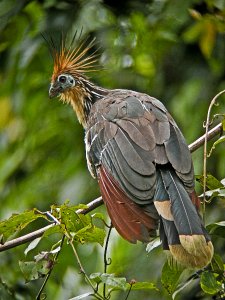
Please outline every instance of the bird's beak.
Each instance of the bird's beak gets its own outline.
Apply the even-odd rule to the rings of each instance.
[[[49,97],[50,99],[55,97],[59,96],[59,95],[63,90],[61,86],[58,82],[54,83],[53,85],[53,82],[50,86],[49,91]]]

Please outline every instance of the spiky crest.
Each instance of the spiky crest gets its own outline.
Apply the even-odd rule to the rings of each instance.
[[[95,44],[95,37],[91,40],[88,38],[82,40],[79,35],[78,41],[78,45],[74,48],[74,42],[78,33],[76,32],[69,46],[66,45],[66,38],[62,34],[61,38],[60,47],[57,47],[52,39],[48,42],[54,62],[52,80],[55,80],[59,74],[64,73],[68,73],[76,77],[76,76],[81,77],[85,77],[86,73],[98,70],[96,67],[97,57],[96,50],[89,55],[87,55],[88,53]]]

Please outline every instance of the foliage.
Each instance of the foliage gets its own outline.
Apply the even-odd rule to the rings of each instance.
[[[130,245],[112,231],[106,254],[112,258],[102,263],[105,245],[102,249],[105,232],[106,214],[102,207],[93,215],[81,215],[75,211],[82,208],[77,203],[87,203],[99,196],[97,184],[88,173],[85,160],[83,138],[84,134],[71,109],[57,102],[48,100],[48,88],[52,67],[52,61],[41,33],[51,34],[56,41],[62,30],[71,34],[83,27],[83,34],[96,36],[100,47],[99,54],[100,62],[105,68],[93,74],[92,78],[97,84],[111,88],[126,88],[145,92],[162,100],[179,124],[189,143],[204,133],[202,127],[211,98],[224,88],[225,50],[225,1],[215,0],[130,1],[36,0],[2,0],[0,4],[0,78],[1,82],[0,99],[0,195],[1,202],[0,223],[1,242],[7,241],[50,224],[43,236],[30,243],[1,253],[0,299],[34,299],[41,289],[42,297],[49,299],[83,299],[111,295],[111,299],[172,299],[186,299],[214,297],[223,297],[224,277],[224,254],[222,250],[224,243],[224,136],[209,143],[208,149],[214,149],[207,161],[207,174],[206,213],[208,226],[215,248],[215,253],[212,263],[207,269],[194,272],[183,270],[177,271],[177,267],[167,263],[157,243],[148,248],[148,256],[142,244]],[[202,174],[203,156],[202,151],[198,150],[193,155],[196,174]],[[223,118],[225,97],[221,96],[218,109]],[[201,195],[202,175],[196,179],[201,183],[196,187]]]

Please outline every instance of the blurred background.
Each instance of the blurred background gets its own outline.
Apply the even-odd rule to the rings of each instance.
[[[97,85],[109,88],[123,88],[144,92],[159,99],[164,103],[179,125],[188,143],[192,142],[204,133],[203,125],[211,99],[225,87],[225,0],[169,0],[132,0],[128,1],[96,0],[69,0],[65,1],[49,0],[34,1],[30,0],[1,0],[0,5],[0,174],[0,220],[6,219],[13,213],[18,213],[35,207],[43,211],[48,210],[51,204],[63,204],[68,198],[72,204],[87,203],[100,195],[97,183],[89,174],[86,165],[84,145],[84,132],[71,108],[55,100],[49,100],[48,91],[53,63],[46,43],[41,34],[51,35],[56,40],[63,31],[73,35],[75,31],[83,29],[83,34],[97,38],[97,46],[100,46],[99,59],[102,69],[90,76]],[[130,294],[129,299],[171,299],[161,286],[160,279],[161,270],[166,258],[159,247],[147,255],[144,244],[130,245],[114,231],[111,237],[109,255],[113,259],[108,271],[129,279],[154,282],[161,289],[161,293],[135,291]],[[25,284],[17,261],[24,259],[24,245],[0,254],[0,299],[34,299],[41,285],[41,280]],[[70,247],[65,245],[45,290],[48,299],[65,300],[90,290],[80,274]],[[88,274],[103,271],[103,258],[101,246],[93,245],[78,246],[78,251]],[[225,177],[225,165],[224,144],[220,144],[208,161],[208,171],[220,180]],[[222,220],[224,205],[217,199],[207,206],[206,223],[216,222]],[[190,288],[183,292],[180,299],[205,299],[195,281]],[[195,174],[202,174],[203,156],[203,149],[199,149],[193,155]],[[39,250],[49,250],[55,239],[44,239],[39,246]],[[222,96],[218,107],[214,107],[213,113],[225,113],[225,97]],[[29,232],[44,225],[42,220],[29,227]],[[125,299],[125,293],[117,292],[111,299]],[[221,251],[222,244],[220,240],[216,245],[216,251]],[[105,213],[104,207],[96,210]],[[197,191],[201,193],[201,187],[197,185]]]

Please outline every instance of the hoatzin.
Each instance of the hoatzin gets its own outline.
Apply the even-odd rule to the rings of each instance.
[[[52,53],[54,65],[49,92],[50,98],[59,96],[62,101],[71,104],[85,130],[85,140],[87,164],[91,175],[98,180],[102,197],[113,225],[122,237],[133,244],[138,241],[147,242],[155,235],[158,228],[164,250],[169,250],[175,260],[186,267],[195,268],[202,268],[210,262],[213,254],[213,246],[199,214],[199,201],[194,189],[194,175],[191,154],[180,130],[174,120],[160,101],[146,94],[129,90],[119,89],[111,90],[97,86],[87,78],[86,73],[95,69],[96,53],[88,54],[94,43],[79,42],[78,47],[68,46],[63,40],[59,49],[52,44]]]

